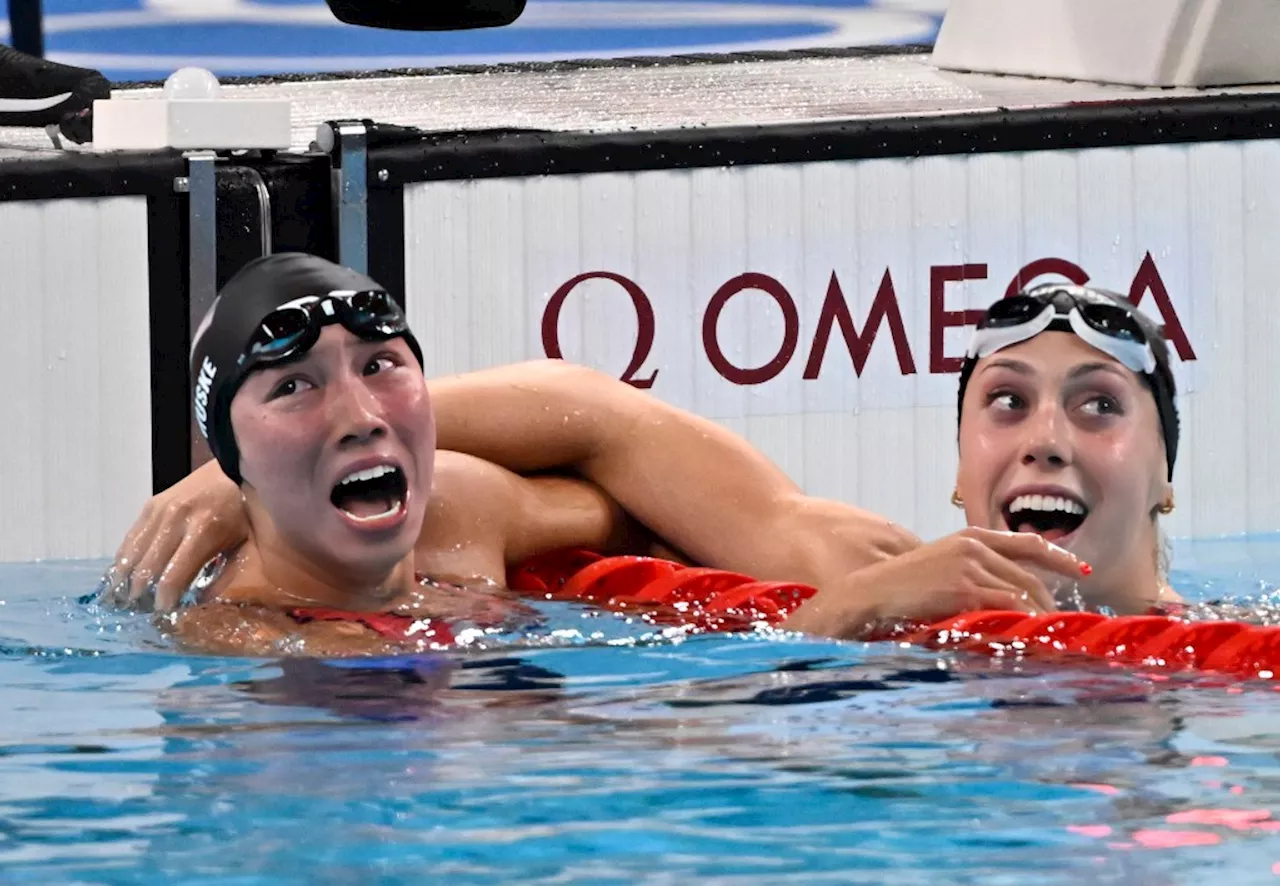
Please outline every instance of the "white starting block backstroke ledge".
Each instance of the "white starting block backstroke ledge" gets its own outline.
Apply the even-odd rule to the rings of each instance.
[[[167,79],[162,96],[133,100],[108,99],[95,101],[93,115],[93,146],[95,150],[154,150],[168,148],[187,150],[286,150],[291,144],[291,103],[286,100],[223,98],[219,81],[210,71],[189,66],[178,70]]]

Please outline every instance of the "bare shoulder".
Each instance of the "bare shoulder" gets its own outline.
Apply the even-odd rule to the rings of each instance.
[[[518,491],[518,476],[492,463],[462,453],[440,450],[437,454],[432,490],[416,550],[416,560],[419,571],[434,578],[463,583],[505,580],[505,541]]]
[[[218,603],[194,606],[176,613],[173,618],[171,632],[179,647],[204,654],[267,656],[299,652],[313,656],[332,657],[363,654],[390,654],[399,648],[362,625],[352,622],[312,622],[301,624],[284,612],[260,606]],[[285,649],[286,642],[293,648]]]
[[[172,616],[171,633],[174,639],[182,648],[213,655],[268,655],[276,651],[277,643],[289,633],[292,623],[284,613],[262,607],[216,602],[193,606],[179,611]]]
[[[511,473],[497,465],[478,457],[455,451],[441,449],[436,452],[434,478],[437,485],[441,483],[465,483],[470,481],[497,478]]]
[[[436,456],[431,498],[428,508],[428,520],[448,518],[462,519],[479,517],[496,509],[511,495],[512,481],[519,477],[502,467],[474,456],[447,450],[438,450]]]

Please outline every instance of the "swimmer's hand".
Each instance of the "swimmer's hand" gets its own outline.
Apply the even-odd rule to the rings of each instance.
[[[104,582],[103,602],[117,606],[165,611],[173,609],[204,565],[216,556],[237,546],[247,538],[248,525],[239,488],[211,461],[193,472],[183,480],[149,500],[121,545]]]
[[[847,639],[868,638],[879,634],[886,625],[930,623],[965,612],[979,610],[1012,610],[1041,614],[1056,610],[1053,595],[1031,568],[1039,568],[1077,581],[1091,570],[1076,556],[1033,533],[1002,532],[971,527],[904,554],[850,574],[841,584],[824,587],[782,624],[781,628]]]

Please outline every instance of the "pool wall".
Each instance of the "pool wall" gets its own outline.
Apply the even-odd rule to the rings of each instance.
[[[8,560],[94,556],[115,549],[122,531],[146,499],[152,483],[150,378],[151,350],[148,297],[147,206],[144,196],[119,196],[94,199],[13,200],[0,203],[0,242],[5,258],[0,297],[4,305],[4,344],[0,351],[5,432],[0,447],[0,556]]]

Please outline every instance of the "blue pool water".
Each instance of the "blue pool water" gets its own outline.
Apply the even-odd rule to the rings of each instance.
[[[1100,665],[1069,668],[872,645],[760,637],[700,637],[679,642],[646,634],[644,627],[563,604],[547,604],[547,634],[537,643],[420,660],[401,670],[178,656],[143,616],[105,613],[75,601],[95,584],[102,563],[0,566],[0,882],[13,883],[312,884],[454,882],[630,882],[946,884],[979,883],[1198,883],[1209,874],[1231,884],[1276,881],[1280,839],[1280,696],[1267,685],[1225,686],[1189,679],[1162,680]],[[1266,596],[1280,571],[1280,538],[1180,544],[1175,584],[1192,595]]]

